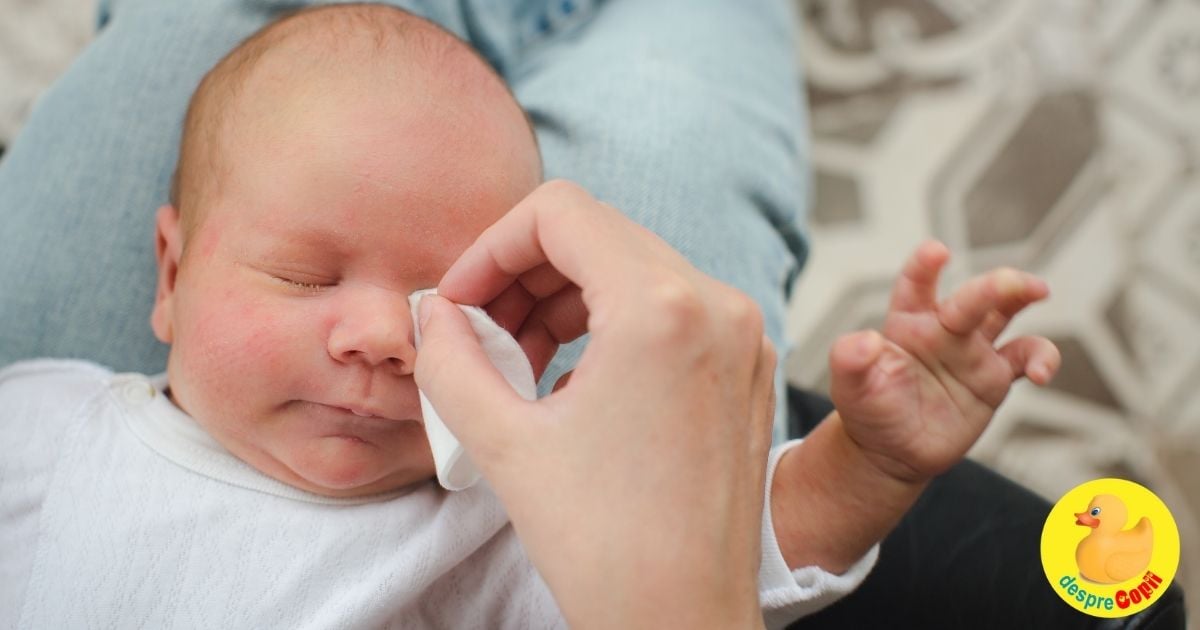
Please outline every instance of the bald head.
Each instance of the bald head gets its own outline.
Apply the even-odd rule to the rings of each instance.
[[[235,48],[206,75],[192,97],[184,124],[179,160],[171,188],[171,202],[180,212],[184,239],[199,225],[206,208],[220,199],[233,174],[240,145],[254,142],[254,136],[268,128],[280,131],[311,123],[304,117],[318,101],[327,108],[367,101],[403,104],[424,101],[435,105],[438,115],[479,117],[468,109],[483,106],[493,110],[505,124],[519,126],[527,158],[513,161],[522,172],[516,178],[536,186],[542,175],[535,139],[526,117],[499,76],[474,50],[434,23],[394,7],[370,4],[337,4],[305,9],[268,25]]]

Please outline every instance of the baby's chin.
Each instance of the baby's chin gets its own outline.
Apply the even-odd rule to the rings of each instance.
[[[418,443],[406,443],[400,448],[385,448],[353,437],[331,436],[310,439],[298,449],[279,458],[286,470],[286,478],[264,471],[284,482],[312,493],[332,497],[357,497],[389,492],[430,481],[436,474],[432,457],[427,444],[422,440]]]

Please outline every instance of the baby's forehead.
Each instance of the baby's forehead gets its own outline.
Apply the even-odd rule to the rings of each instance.
[[[332,117],[344,127],[353,127],[356,121],[351,118],[364,108],[381,105],[395,111],[435,102],[437,117],[489,117],[495,125],[517,130],[528,138],[535,161],[541,163],[531,123],[500,77],[472,48],[435,24],[389,6],[333,5],[310,10],[269,27],[243,44],[240,58],[219,65],[213,73],[229,75],[226,81],[214,81],[213,95],[224,115],[202,117],[198,134],[252,136],[256,131],[272,127],[320,124]]]
[[[185,128],[176,186],[173,202],[190,193],[205,207],[211,192],[219,198],[223,182],[244,160],[241,154],[268,135],[284,136],[315,127],[327,127],[327,139],[344,143],[373,142],[369,113],[379,119],[410,113],[429,116],[468,151],[476,150],[446,123],[456,118],[471,123],[459,126],[465,129],[482,119],[501,144],[527,157],[516,157],[504,168],[511,179],[540,181],[540,157],[530,123],[502,80],[473,49],[436,25],[392,7],[373,5],[333,5],[307,10],[273,25],[251,37],[217,65],[196,91]],[[182,204],[186,227],[201,220]],[[277,159],[302,159],[302,154],[280,154]]]
[[[432,22],[396,8],[382,5],[330,5],[301,12],[268,27],[242,45],[244,59],[225,68],[248,83],[243,90],[235,90],[232,96],[242,93],[253,98],[282,88],[299,87],[311,92],[319,90],[316,81],[341,82],[358,78],[363,85],[380,89],[402,86],[407,89],[433,88],[442,86],[490,88],[507,95],[503,82],[482,57],[458,37]]]

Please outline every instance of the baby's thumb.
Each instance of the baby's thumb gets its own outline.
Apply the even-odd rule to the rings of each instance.
[[[434,295],[425,295],[419,304],[420,338],[414,375],[417,386],[429,400],[445,424],[481,465],[479,449],[485,446],[490,452],[502,447],[502,441],[512,436],[510,424],[526,403],[513,389],[488,359],[466,317],[459,308],[444,298]]]
[[[883,338],[876,330],[865,330],[845,335],[837,339],[831,349],[829,357],[831,377],[831,396],[834,400],[853,401],[868,390],[871,369],[879,359],[883,349]]]

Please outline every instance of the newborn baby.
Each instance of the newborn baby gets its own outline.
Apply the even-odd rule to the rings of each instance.
[[[171,399],[231,453],[268,475],[295,487],[329,496],[359,496],[391,490],[428,479],[433,471],[412,375],[415,352],[408,294],[433,285],[479,233],[541,183],[540,159],[532,129],[500,78],[470,49],[433,24],[385,8],[314,11],[259,33],[222,61],[201,83],[188,112],[173,202],[160,210],[158,222],[159,283],[152,323],[157,338],[172,345],[167,368]]]
[[[12,411],[0,434],[0,549],[0,627],[144,626],[149,627],[547,627],[564,625],[553,598],[525,556],[499,504],[486,485],[451,494],[433,484],[434,468],[412,373],[416,354],[408,295],[436,284],[450,265],[481,232],[541,184],[538,147],[526,117],[499,77],[472,50],[432,23],[386,6],[336,5],[301,12],[265,28],[230,53],[203,79],[188,110],[171,202],[157,214],[158,283],[151,323],[157,337],[171,346],[166,376],[119,375],[83,362],[35,361],[0,371],[0,407]],[[792,572],[784,563],[767,521],[763,565],[782,569],[760,583],[768,619],[787,620],[824,605],[858,585],[875,559],[874,550],[839,577],[812,566]]]

